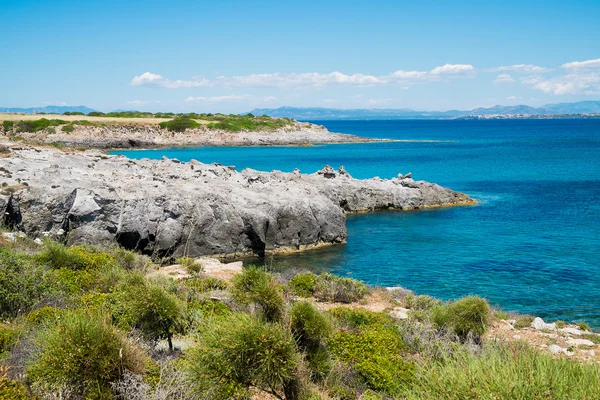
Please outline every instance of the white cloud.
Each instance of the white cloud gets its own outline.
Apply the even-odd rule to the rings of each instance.
[[[520,99],[520,97],[514,96],[509,96],[505,98],[508,100],[515,100]]]
[[[511,76],[508,74],[501,74],[497,76],[493,83],[495,85],[507,83],[514,83],[515,81],[515,79]]]
[[[188,80],[171,80],[158,74],[147,72],[133,78],[131,82],[131,86],[152,86],[175,89],[180,88],[209,87],[247,87],[290,88],[323,87],[333,85],[342,85],[362,87],[368,87],[377,85],[396,84],[408,85],[439,80],[441,76],[457,76],[469,74],[474,72],[474,67],[467,64],[447,64],[435,68],[429,72],[423,71],[410,71],[398,70],[385,75],[378,76],[359,73],[347,74],[337,71],[329,73],[270,73],[233,76],[221,76],[211,79],[200,77],[194,77]]]
[[[155,74],[149,72],[145,72],[139,76],[136,76],[132,79],[131,84],[133,86],[139,86],[151,84],[160,82],[164,80],[164,79],[161,75]]]
[[[533,88],[548,94],[561,95],[574,94],[595,95],[600,93],[600,73],[590,72],[592,73],[571,73],[549,79],[542,79],[539,77],[529,77],[522,80],[522,83]]]
[[[502,66],[488,69],[489,72],[495,72],[508,71],[520,73],[541,73],[550,71],[550,69],[530,64],[519,64],[515,65],[507,66]]]
[[[461,74],[470,73],[474,71],[474,67],[469,64],[444,64],[446,65],[436,67],[430,71],[430,75],[454,75]]]
[[[229,102],[240,101],[245,99],[250,96],[244,95],[224,95],[225,96],[202,97],[204,96],[194,97],[191,96],[185,99],[186,102]]]
[[[372,106],[377,105],[389,103],[393,101],[395,99],[391,98],[374,98],[366,100],[366,105]]]
[[[583,61],[577,61],[563,64],[561,67],[567,69],[579,70],[584,69],[600,69],[600,58],[598,59],[589,60]]]
[[[143,106],[148,104],[150,102],[146,101],[138,100],[133,100],[131,101],[127,101],[126,104],[136,106]]]

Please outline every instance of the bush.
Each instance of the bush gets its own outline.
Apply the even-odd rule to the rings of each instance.
[[[186,269],[189,274],[197,274],[203,271],[203,265],[201,262],[197,261],[193,258],[189,257],[179,257],[176,261],[176,263],[180,265]]]
[[[443,303],[439,300],[427,295],[419,295],[409,294],[403,298],[403,302],[405,307],[410,309],[414,311],[427,311],[433,308],[442,304]]]
[[[530,327],[532,322],[533,322],[534,318],[533,316],[526,315],[524,316],[517,317],[514,326],[517,329],[521,329],[525,328]]]
[[[361,299],[368,293],[367,286],[362,282],[349,278],[341,278],[329,273],[324,273],[320,275],[314,288],[314,295],[318,300],[332,302],[352,303]]]
[[[474,399],[529,399],[533,400],[552,399],[596,399],[600,390],[600,370],[597,366],[587,365],[568,359],[553,359],[551,355],[542,353],[522,344],[509,346],[500,344],[491,344],[476,352],[464,346],[456,349],[453,353],[437,359],[423,359],[418,364],[418,369],[412,385],[406,387],[402,398],[424,400],[446,399],[451,400]]]
[[[30,378],[37,390],[42,392],[68,393],[74,397],[97,398],[108,397],[110,393],[110,384],[120,379],[124,372],[143,373],[147,360],[138,349],[113,328],[104,318],[79,312],[67,312],[54,324],[41,331],[36,340],[40,350],[30,364],[28,369]]]
[[[12,121],[3,121],[3,129],[5,134],[11,132],[13,128],[14,124],[14,122]]]
[[[95,117],[100,117],[106,115],[102,112],[90,112],[86,115],[90,116]]]
[[[327,342],[328,350],[337,358],[353,367],[362,377],[369,388],[393,395],[401,392],[402,387],[411,381],[414,371],[414,364],[404,361],[401,356],[406,347],[398,331],[394,327],[372,326],[352,331],[339,331],[333,334]]]
[[[212,290],[225,290],[227,287],[227,282],[217,278],[211,277],[193,277],[182,280],[184,287],[190,291],[190,297],[194,297]]]
[[[44,271],[43,269],[33,265],[29,257],[24,256],[4,248],[0,248],[0,320],[13,318],[17,317],[20,313],[26,312],[39,301],[47,289],[44,283]]]
[[[375,312],[363,309],[353,309],[346,307],[337,307],[329,311],[335,318],[346,326],[353,328],[372,325],[393,325],[394,321],[386,312]]]
[[[172,338],[175,333],[182,332],[185,326],[183,317],[184,309],[180,301],[173,295],[167,292],[164,288],[157,284],[142,282],[128,282],[115,289],[110,297],[113,311],[113,317],[119,326],[140,329],[143,335],[150,340],[168,339],[169,350],[173,350]]]
[[[74,130],[74,126],[73,124],[69,124],[62,127],[61,130],[64,133],[72,133]]]
[[[287,398],[294,398],[288,391],[295,381],[298,362],[294,341],[289,333],[278,324],[266,322],[244,315],[236,314],[229,318],[213,320],[203,331],[199,339],[200,347],[191,353],[188,360],[190,381],[198,397],[208,399],[220,399],[245,398],[251,386],[275,395],[281,399],[279,392],[284,391]]]
[[[183,132],[187,129],[196,128],[200,127],[200,124],[192,119],[183,116],[179,116],[172,119],[174,120],[162,122],[159,125],[161,128],[176,132]]]
[[[298,346],[305,354],[312,377],[318,380],[323,379],[331,369],[331,360],[323,342],[332,332],[330,321],[322,314],[309,302],[303,301],[295,303],[292,307],[290,312],[291,326],[291,332]]]
[[[40,261],[47,263],[50,267],[55,269],[66,268],[74,270],[85,269],[93,269],[103,267],[116,265],[117,261],[114,257],[106,253],[87,246],[77,246],[67,247],[57,242],[51,241],[46,241],[43,249],[39,256]]]
[[[491,310],[489,305],[485,299],[473,296],[469,296],[443,306],[437,306],[432,311],[432,318],[435,324],[440,327],[449,327],[462,341],[472,336],[477,342],[485,332],[490,320]]]
[[[318,279],[317,275],[310,273],[303,273],[295,275],[288,283],[288,287],[293,294],[300,297],[311,297]]]
[[[270,274],[262,270],[255,268],[248,268],[233,278],[231,292],[233,299],[243,305],[255,304],[260,310],[261,316],[267,321],[271,322],[280,321],[283,317],[285,305],[281,285],[273,279]]]
[[[4,358],[4,356],[8,354],[12,348],[17,342],[22,332],[18,326],[0,323],[0,359]]]
[[[68,116],[81,116],[86,115],[82,112],[72,111],[74,112],[66,111],[68,112],[64,112],[63,115]]]
[[[578,322],[577,325],[578,326],[580,330],[587,331],[591,331],[590,325],[584,322]]]
[[[34,133],[45,129],[52,126],[58,126],[67,124],[67,121],[57,119],[51,120],[43,118],[37,120],[31,120],[19,121],[16,125],[16,132],[19,133],[25,132]]]
[[[21,383],[10,379],[7,375],[7,369],[0,365],[0,399],[5,400],[26,400],[28,399],[26,390]]]

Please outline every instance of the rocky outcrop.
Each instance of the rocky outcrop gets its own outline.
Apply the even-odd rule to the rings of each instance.
[[[161,257],[170,256],[233,255],[296,251],[345,241],[347,237],[345,222],[347,212],[359,212],[382,209],[411,209],[474,204],[468,196],[433,184],[408,178],[358,180],[351,178],[345,170],[336,171],[331,168],[312,174],[255,171],[248,169],[239,172],[233,167],[195,162],[182,163],[177,160],[131,160],[121,156],[109,156],[100,152],[66,153],[54,149],[13,146],[12,156],[0,158],[0,207],[4,212],[4,223],[35,237],[47,236],[60,237],[72,243],[85,242],[93,243],[116,241],[125,247]]]
[[[306,145],[314,143],[353,143],[382,141],[377,139],[359,137],[354,135],[335,133],[330,132],[323,126],[302,122],[295,122],[288,126],[273,131],[253,131],[231,132],[209,128],[205,125],[182,132],[174,132],[151,125],[141,123],[137,124],[121,124],[112,122],[100,125],[73,125],[74,130],[70,132],[65,132],[59,127],[34,133],[18,133],[30,143],[60,143],[75,147],[108,149],[113,148],[153,148],[181,146],[256,146],[279,145]]]

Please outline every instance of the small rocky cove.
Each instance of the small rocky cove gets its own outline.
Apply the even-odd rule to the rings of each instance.
[[[409,175],[387,180],[376,178],[364,180],[355,179],[342,167],[338,171],[328,166],[313,174],[255,171],[248,168],[238,173],[233,166],[209,165],[194,161],[183,163],[175,159],[151,160],[131,160],[121,156],[110,156],[98,151],[66,152],[51,148],[25,146],[12,143],[5,147],[5,156],[0,159],[0,206],[4,211],[4,223],[35,238],[46,236],[64,239],[71,243],[104,243],[116,241],[124,247],[159,257],[168,257],[214,255],[225,256],[258,255],[296,251],[345,242],[347,236],[345,214],[378,210],[407,210],[476,204],[469,196],[425,181],[416,181]]]

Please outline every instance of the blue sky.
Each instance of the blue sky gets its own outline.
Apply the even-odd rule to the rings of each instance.
[[[481,106],[521,104],[540,105],[548,103],[600,99],[600,1],[364,1],[169,1],[0,1],[0,106],[86,105],[100,110],[135,109],[155,111],[244,112],[256,107],[317,106],[344,108],[409,108],[429,110],[466,109]]]

